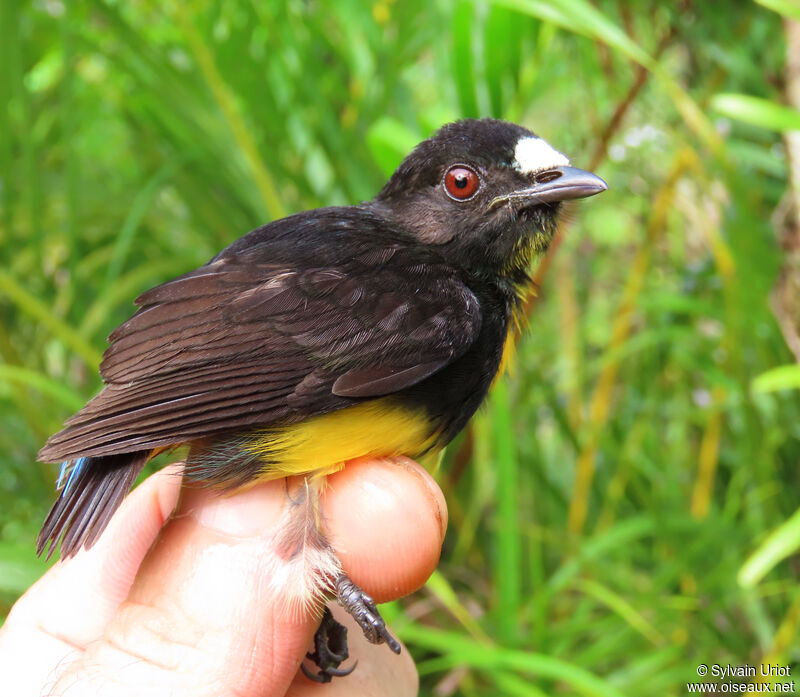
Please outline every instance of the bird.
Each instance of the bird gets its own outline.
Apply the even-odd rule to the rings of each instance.
[[[112,332],[99,369],[104,385],[39,451],[39,460],[61,464],[57,498],[37,538],[37,553],[51,555],[59,545],[62,559],[94,545],[147,462],[158,453],[189,445],[183,476],[187,483],[229,492],[259,481],[298,477],[302,484],[291,495],[275,534],[285,558],[284,582],[293,603],[311,608],[334,596],[351,613],[369,640],[401,651],[370,597],[346,576],[327,537],[318,502],[326,478],[359,457],[407,456],[434,470],[444,447],[466,426],[511,353],[531,283],[531,261],[549,247],[566,200],[590,197],[608,189],[601,177],[570,165],[570,160],[526,127],[496,119],[465,119],[444,125],[407,155],[374,199],[356,205],[308,210],[268,223],[245,234],[200,267],[145,292],[134,301],[139,310]],[[324,682],[350,671],[338,666],[347,655],[343,630],[325,610],[311,657],[321,670],[308,676]]]

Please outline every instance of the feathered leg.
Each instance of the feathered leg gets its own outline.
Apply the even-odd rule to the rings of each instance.
[[[276,591],[290,592],[289,604],[292,611],[299,606],[310,606],[334,596],[358,623],[367,639],[374,644],[386,643],[394,653],[400,653],[400,643],[390,634],[373,600],[345,574],[325,533],[319,505],[319,495],[322,482],[321,478],[305,477],[300,487],[289,495],[289,503],[280,526],[277,538],[277,550],[284,563],[284,569],[273,581]],[[341,670],[337,667],[348,657],[346,631],[326,609],[315,637],[314,652],[307,655],[321,670],[315,674],[303,667],[303,671],[309,678],[321,682],[329,682],[333,676],[348,675],[352,669]]]

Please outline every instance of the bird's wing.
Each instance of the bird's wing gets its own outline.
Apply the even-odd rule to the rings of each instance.
[[[219,257],[211,263],[143,294],[136,300],[142,309],[113,332],[100,369],[106,387],[49,440],[39,455],[44,461],[59,461],[85,455],[104,455],[183,442],[214,433],[288,421],[346,406],[360,398],[390,394],[418,383],[464,353],[480,331],[481,315],[478,300],[447,265],[399,244],[375,247],[330,267],[264,263],[268,251]]]

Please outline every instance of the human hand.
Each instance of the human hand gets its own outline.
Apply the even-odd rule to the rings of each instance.
[[[354,673],[325,685],[314,683],[298,672],[319,620],[309,613],[287,614],[280,596],[267,596],[268,580],[261,571],[276,563],[269,535],[287,499],[283,480],[261,484],[228,497],[205,490],[181,488],[180,466],[174,465],[150,477],[130,494],[95,547],[51,568],[15,605],[0,632],[0,668],[5,692],[20,697],[43,695],[125,697],[180,695],[186,697],[233,695],[240,697],[379,694],[398,697],[417,694],[417,674],[407,650],[397,657],[384,646],[368,644],[357,625],[337,607],[331,607],[337,620],[347,626],[350,657],[344,668],[359,660]],[[407,458],[353,462],[331,478],[321,501],[329,536],[347,575],[380,602],[401,597],[422,585],[437,564],[447,518],[443,495],[428,473]]]

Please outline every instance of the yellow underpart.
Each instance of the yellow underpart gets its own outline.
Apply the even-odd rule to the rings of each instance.
[[[514,328],[510,328],[508,332],[505,340],[499,368],[492,382],[492,385],[502,376],[508,371],[510,371],[516,348],[517,333]]]
[[[391,398],[381,398],[305,420],[296,424],[264,431],[259,434],[246,445],[246,449],[264,458],[266,464],[260,479],[273,479],[297,475],[311,475],[323,477],[340,470],[348,460],[370,456],[392,456],[403,455],[420,460],[423,465],[433,469],[438,463],[437,430],[423,409],[410,409]]]
[[[508,372],[509,374],[513,372],[513,361],[515,354],[517,341],[527,325],[527,318],[524,311],[524,302],[520,302],[513,312],[511,325],[509,326],[504,343],[500,364],[497,372],[492,382],[492,387],[496,383],[498,379]]]

